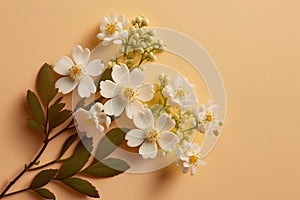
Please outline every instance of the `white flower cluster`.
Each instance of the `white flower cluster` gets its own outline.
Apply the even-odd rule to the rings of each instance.
[[[125,19],[124,15],[122,15],[118,18],[113,14],[112,13],[110,17],[103,17],[101,26],[100,27],[101,33],[98,34],[97,37],[102,40],[102,45],[106,46],[110,44],[112,42],[115,44],[120,44],[123,42],[120,40],[126,37],[127,37],[128,33],[125,29],[128,25],[128,20]]]
[[[103,133],[110,129],[111,120],[124,114],[128,119],[132,120],[135,127],[127,132],[125,139],[129,147],[138,147],[139,154],[145,159],[158,157],[159,152],[165,153],[177,150],[176,164],[181,166],[185,174],[190,168],[191,174],[195,174],[197,166],[205,165],[201,159],[199,145],[190,143],[193,135],[198,132],[210,135],[217,135],[221,123],[217,118],[215,111],[217,107],[210,101],[205,105],[198,106],[197,98],[193,87],[186,78],[179,76],[172,79],[166,75],[160,74],[156,83],[146,83],[146,74],[142,71],[141,62],[145,60],[150,61],[156,60],[155,52],[165,49],[163,42],[154,38],[155,32],[144,27],[150,23],[146,18],[139,16],[132,20],[132,26],[128,28],[128,22],[122,14],[118,19],[113,15],[104,18],[100,28],[101,32],[97,36],[101,41],[101,45],[119,44],[122,54],[121,61],[117,58],[105,68],[104,64],[98,59],[90,61],[90,51],[78,45],[72,50],[72,59],[66,56],[60,57],[54,67],[54,71],[63,76],[54,85],[65,95],[78,87],[77,91],[80,97],[85,98],[99,91],[96,95],[100,96],[103,101],[93,104],[90,109],[80,108],[73,114],[78,130],[92,137],[98,133]],[[101,76],[104,70],[109,70],[111,77],[96,84],[92,78]],[[140,57],[138,64],[134,66],[136,51]]]
[[[77,122],[77,127],[80,132],[82,132],[86,133],[88,137],[92,137],[96,134],[100,132],[101,133],[110,126],[111,122],[111,119],[103,111],[103,105],[100,103],[95,103],[88,112],[86,109],[80,108],[75,112],[74,117],[76,124]]]

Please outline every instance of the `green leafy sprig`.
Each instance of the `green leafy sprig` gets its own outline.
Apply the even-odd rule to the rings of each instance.
[[[63,97],[58,97],[55,85],[56,79],[52,68],[49,64],[45,63],[40,70],[37,79],[37,94],[28,89],[26,98],[28,106],[32,114],[32,118],[27,120],[29,125],[38,132],[40,132],[43,139],[42,147],[35,157],[27,164],[25,164],[23,169],[3,190],[0,194],[0,199],[9,196],[28,191],[32,191],[44,199],[56,199],[55,194],[46,187],[49,182],[59,182],[68,187],[84,195],[96,198],[100,197],[98,190],[88,180],[81,178],[81,176],[102,178],[105,177],[111,177],[123,173],[131,167],[124,161],[116,158],[107,158],[124,140],[125,134],[120,128],[116,128],[109,131],[101,140],[96,150],[95,159],[90,153],[94,147],[92,139],[85,136],[79,139],[78,135],[74,129],[74,123],[72,117],[72,111],[66,108],[66,104],[62,103]],[[65,141],[56,159],[43,164],[41,164],[39,160],[52,140],[64,133],[70,132],[71,129],[73,132]],[[33,178],[28,187],[17,191],[9,192],[14,184],[28,172],[40,170]],[[67,158],[63,158],[72,145],[76,145],[72,154]],[[59,163],[61,167],[55,168],[47,168],[50,166]]]

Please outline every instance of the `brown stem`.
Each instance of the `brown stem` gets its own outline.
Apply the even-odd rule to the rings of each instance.
[[[8,184],[5,188],[0,195],[0,199],[5,196],[6,196],[6,192],[23,176],[38,160],[45,150],[49,142],[50,141],[46,138],[45,142],[44,140],[44,144],[43,146],[39,152],[33,160],[27,165],[25,165],[23,170]]]

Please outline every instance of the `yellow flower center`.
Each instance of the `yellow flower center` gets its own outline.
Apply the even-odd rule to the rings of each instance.
[[[185,97],[186,93],[183,89],[177,89],[176,92],[176,96],[182,99],[183,98]]]
[[[127,87],[123,89],[123,97],[125,101],[133,101],[135,96],[135,92],[134,89]]]
[[[109,35],[109,36],[113,34],[117,29],[115,23],[112,23],[108,25],[106,29],[107,35]]]
[[[196,165],[199,158],[197,155],[193,155],[189,157],[189,162],[194,165]]]
[[[206,117],[205,121],[210,122],[213,120],[212,114],[210,113],[206,113]]]
[[[153,129],[148,132],[148,136],[147,140],[150,142],[156,142],[160,137],[160,135],[158,131],[154,129]]]
[[[81,79],[81,78],[83,74],[83,72],[81,68],[79,67],[81,66],[76,65],[72,67],[68,70],[69,72],[69,78],[73,81]]]
[[[91,126],[94,125],[94,120],[90,118],[89,118],[87,119],[86,120],[86,124]]]

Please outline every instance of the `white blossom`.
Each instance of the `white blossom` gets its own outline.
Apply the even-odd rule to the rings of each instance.
[[[188,109],[192,106],[197,103],[196,95],[195,95],[194,91],[194,87],[190,84],[186,78],[183,78],[179,76],[177,76],[172,80],[170,84],[166,85],[162,92],[164,96],[168,98],[170,106],[171,105],[179,105],[182,111],[183,110],[184,111]]]
[[[187,173],[190,170],[191,175],[194,175],[196,173],[197,169],[196,167],[199,166],[204,166],[205,164],[205,162],[201,160],[200,153],[201,148],[198,144],[194,143],[184,142],[183,143],[182,147],[179,148],[177,152],[177,158],[176,162],[177,166],[181,166],[182,167],[182,171],[183,173]]]
[[[215,130],[219,127],[220,122],[217,117],[218,117],[216,112],[215,112],[218,106],[212,103],[212,102],[210,99],[205,105],[201,104],[199,107],[199,109],[193,110],[193,112],[197,119],[199,123],[198,126],[199,131],[203,133],[208,133],[206,134],[212,135]]]
[[[102,43],[103,46],[107,46],[108,45],[112,42],[115,44],[120,44],[122,43],[122,39],[128,36],[128,34],[127,30],[124,30],[128,24],[128,23],[127,19],[126,21],[124,15],[120,15],[120,17],[118,18],[113,14],[112,13],[110,17],[103,17],[101,27],[100,25],[100,30],[101,32],[96,36],[100,39],[103,40]]]
[[[130,72],[128,68],[125,64],[120,65],[115,65],[112,70],[112,77],[113,81],[108,80],[100,82],[100,93],[104,98],[112,98],[104,104],[104,109],[106,114],[111,115],[118,116],[125,110],[127,117],[131,119],[135,112],[144,108],[143,103],[149,101],[153,98],[153,84],[144,84],[145,78],[146,78],[142,71],[137,68]]]
[[[159,116],[156,122],[150,109],[145,108],[145,110],[136,112],[133,116],[133,121],[135,125],[138,129],[133,129],[129,131],[126,135],[125,139],[127,140],[127,145],[131,147],[135,147],[139,146],[139,153],[144,159],[151,158],[156,158],[158,150],[158,146],[165,151],[169,152],[173,150],[176,146],[179,141],[178,137],[174,133],[170,132],[175,126],[175,122],[165,113]]]
[[[96,93],[96,87],[93,80],[90,76],[97,76],[101,74],[103,70],[104,66],[100,60],[96,59],[89,62],[90,56],[90,52],[88,48],[84,49],[78,44],[72,51],[72,56],[73,60],[66,56],[61,56],[56,62],[54,67],[54,71],[65,77],[63,77],[56,81],[55,87],[59,89],[64,95],[74,90],[78,85],[78,94],[82,97],[89,97],[91,93]]]
[[[103,133],[105,129],[108,129],[111,122],[111,120],[103,111],[103,105],[100,103],[95,103],[88,112],[86,109],[80,108],[74,113],[74,117],[76,124],[77,129],[81,132],[82,132],[86,133],[88,137],[92,137],[96,134],[99,133]]]

